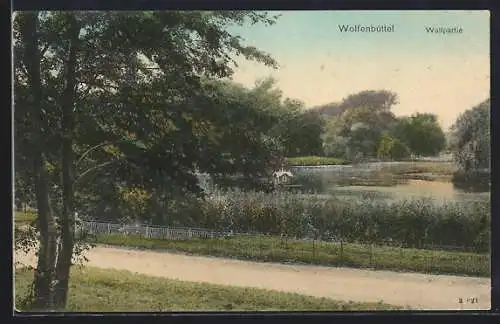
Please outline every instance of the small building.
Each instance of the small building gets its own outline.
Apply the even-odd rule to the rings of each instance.
[[[278,171],[275,171],[273,174],[273,179],[276,184],[285,184],[289,182],[293,176],[293,175],[290,171],[286,171],[282,169]]]

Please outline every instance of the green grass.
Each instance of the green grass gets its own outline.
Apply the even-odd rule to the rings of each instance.
[[[355,311],[378,310],[393,310],[402,308],[381,303],[365,303],[343,302],[325,298],[317,298],[291,293],[287,293],[251,288],[241,288],[201,283],[193,283],[148,276],[125,271],[112,270],[89,267],[72,267],[71,274],[67,311],[78,312],[143,312],[174,311]],[[15,280],[16,304],[20,304],[21,299],[26,295],[33,276],[32,271],[24,269],[16,270]]]
[[[485,277],[490,277],[490,255],[459,252],[412,249],[406,249],[394,247],[366,246],[358,244],[349,244],[345,243],[341,246],[336,243],[315,243],[314,250],[312,242],[296,241],[285,242],[278,238],[264,237],[236,237],[224,239],[214,239],[172,240],[150,239],[136,236],[112,235],[96,236],[96,243],[176,252],[259,261],[276,262],[285,262],[361,268],[384,269],[389,270],[441,274],[452,274]]]
[[[16,226],[30,225],[36,218],[37,216],[36,212],[28,212],[16,211],[15,214],[14,218],[14,222]]]
[[[287,165],[294,166],[311,166],[332,165],[343,165],[348,164],[348,161],[340,158],[329,157],[311,156],[305,156],[301,157],[286,158],[285,160]]]

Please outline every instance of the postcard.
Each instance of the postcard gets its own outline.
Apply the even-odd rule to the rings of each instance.
[[[14,232],[15,309],[20,312],[41,311],[96,312],[272,311],[475,310],[490,309],[491,170],[490,133],[490,13],[486,11],[303,11],[19,11],[13,16]]]

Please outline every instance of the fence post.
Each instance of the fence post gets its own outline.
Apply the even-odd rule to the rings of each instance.
[[[316,261],[316,250],[315,241],[316,241],[314,237],[313,240],[313,261]]]
[[[110,223],[108,223],[107,226],[107,233],[110,234],[111,234],[110,227]]]
[[[372,266],[373,258],[373,243],[370,243],[370,259],[369,257],[370,263],[369,262],[370,266]]]
[[[343,261],[343,241],[341,238],[340,243],[340,261]]]

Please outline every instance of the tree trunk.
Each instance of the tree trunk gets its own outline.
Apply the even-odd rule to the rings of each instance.
[[[55,304],[57,308],[63,309],[66,305],[67,300],[69,279],[74,245],[74,230],[75,226],[74,211],[74,192],[73,187],[74,183],[73,174],[74,159],[73,152],[74,112],[76,85],[77,43],[80,30],[75,15],[71,13],[68,16],[68,33],[69,43],[68,56],[66,68],[66,83],[64,92],[62,98],[62,153],[61,158],[62,174],[63,208],[60,223],[61,236],[60,255],[57,261],[56,270],[57,281],[55,287]]]
[[[31,308],[35,309],[52,310],[55,308],[54,303],[54,292],[53,288],[55,280],[55,267],[57,256],[57,246],[58,240],[54,214],[51,205],[48,187],[46,167],[42,167],[39,180],[39,191],[37,191],[37,202],[39,210],[40,238],[40,246],[38,256],[37,268],[35,272],[34,289],[34,303]],[[40,206],[43,206],[44,212],[40,212]]]
[[[50,207],[50,201],[48,183],[48,173],[46,169],[46,161],[44,157],[43,150],[45,146],[43,140],[45,135],[43,131],[44,127],[42,121],[44,118],[41,107],[42,95],[42,90],[40,76],[40,55],[38,47],[38,36],[37,32],[38,24],[38,12],[32,12],[30,13],[25,13],[22,22],[23,37],[25,44],[25,53],[23,60],[28,72],[28,82],[32,95],[32,107],[34,114],[32,131],[34,136],[33,149],[34,165],[33,163],[36,200],[37,204],[40,235],[37,266],[34,277],[34,300],[31,306],[35,309],[51,309],[53,297],[52,287],[54,275],[54,270],[56,235],[54,224],[54,219],[52,211]]]

